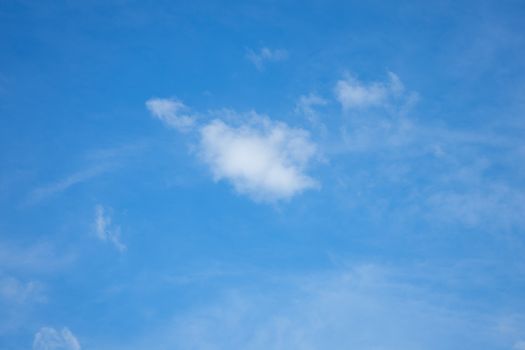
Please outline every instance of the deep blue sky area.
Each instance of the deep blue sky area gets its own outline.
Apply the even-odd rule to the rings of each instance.
[[[60,1],[2,0],[0,4],[0,350],[263,350],[453,350],[525,350],[525,4],[521,1],[226,1]]]

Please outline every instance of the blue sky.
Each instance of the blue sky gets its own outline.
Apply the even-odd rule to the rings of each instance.
[[[524,3],[517,1],[364,1],[258,1],[254,2],[172,1],[4,1],[0,2],[0,348],[6,350],[339,349],[344,350],[525,349],[525,46]]]

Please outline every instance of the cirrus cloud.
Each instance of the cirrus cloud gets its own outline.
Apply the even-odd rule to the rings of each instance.
[[[116,226],[112,224],[111,216],[108,214],[108,210],[101,205],[97,205],[95,208],[95,223],[94,221],[95,232],[98,238],[103,241],[107,241],[113,244],[119,252],[124,252],[127,248],[125,244],[121,240],[121,233],[120,226]]]

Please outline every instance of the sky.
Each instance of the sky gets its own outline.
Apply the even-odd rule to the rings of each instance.
[[[2,0],[0,4],[0,349],[5,350],[263,350],[464,350],[525,350],[525,4],[521,1],[286,1],[260,1]]]

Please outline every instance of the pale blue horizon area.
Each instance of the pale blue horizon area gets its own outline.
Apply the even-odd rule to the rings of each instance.
[[[0,6],[0,350],[164,350],[191,349],[478,350],[525,350],[525,3],[518,1],[303,1],[191,1],[4,1]]]

